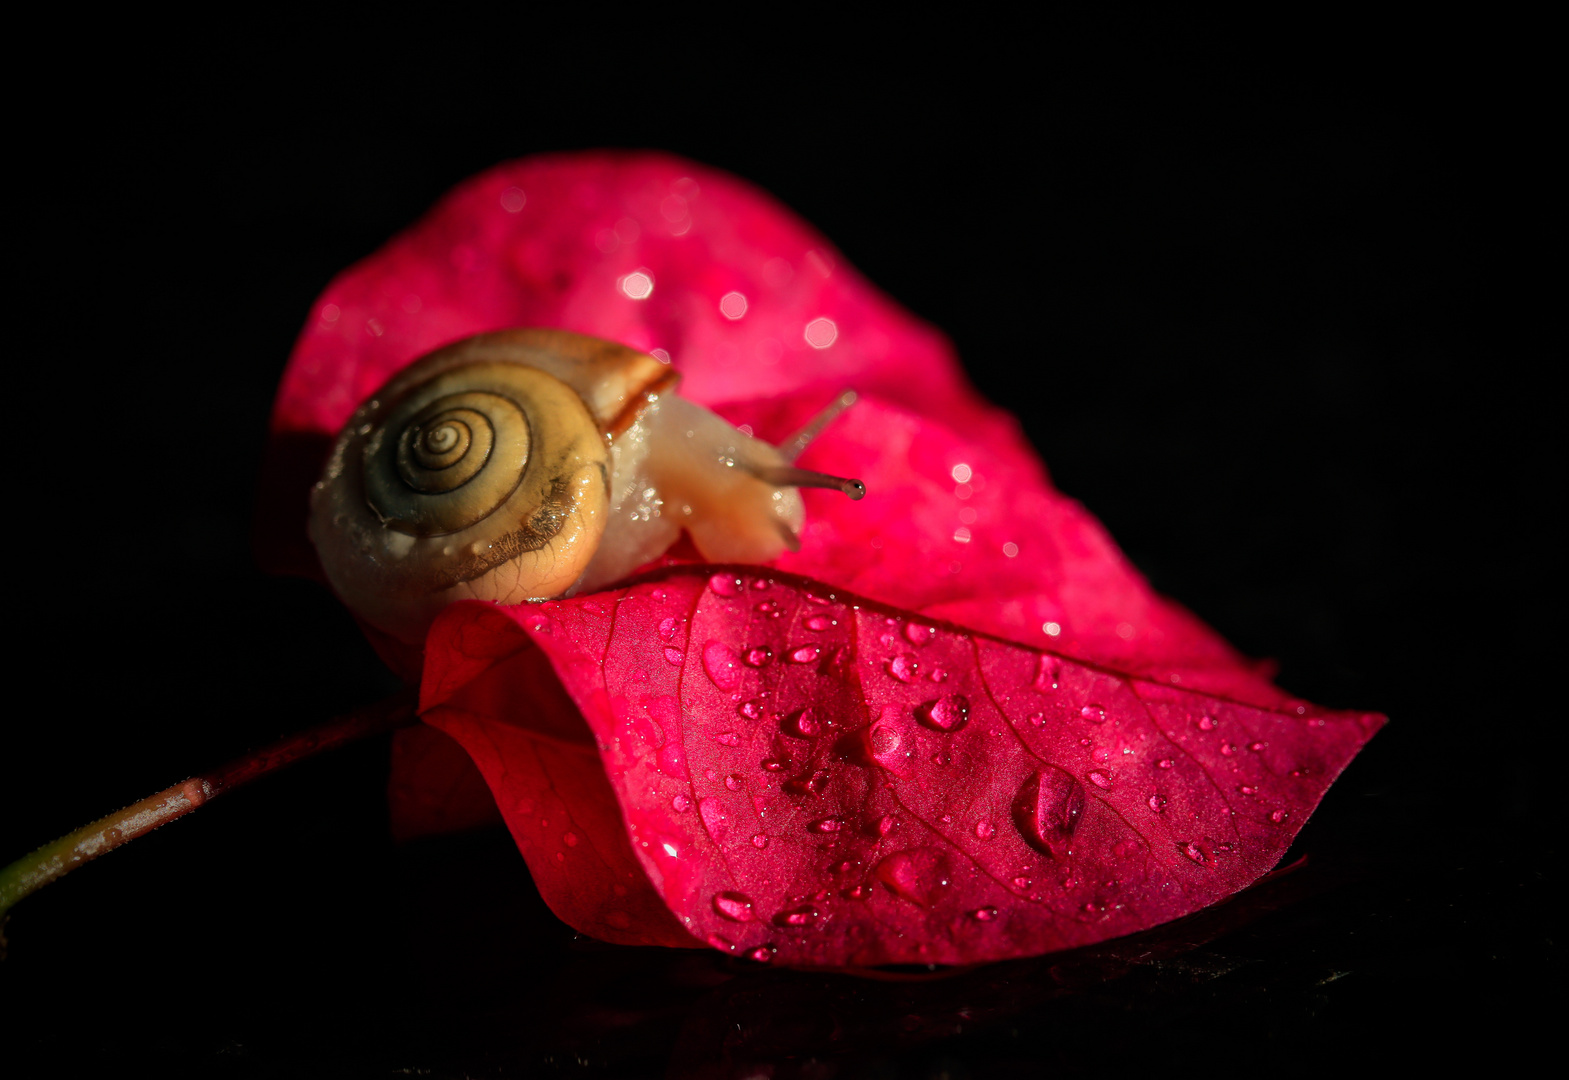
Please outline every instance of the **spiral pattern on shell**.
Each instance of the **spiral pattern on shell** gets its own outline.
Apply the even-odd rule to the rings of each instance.
[[[511,331],[464,340],[419,360],[394,378],[353,416],[340,435],[325,473],[313,496],[310,530],[330,582],[353,610],[368,622],[405,640],[417,641],[434,612],[454,599],[469,597],[509,602],[560,595],[578,580],[599,544],[608,512],[609,466],[608,433],[668,371],[652,359],[620,346],[561,332]]]

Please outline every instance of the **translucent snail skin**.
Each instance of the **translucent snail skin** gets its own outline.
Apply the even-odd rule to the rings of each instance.
[[[704,559],[715,562],[764,563],[796,545],[804,514],[798,486],[832,487],[860,499],[861,483],[797,469],[790,465],[820,427],[855,399],[849,393],[781,449],[750,436],[676,393],[677,373],[654,358],[618,344],[557,330],[519,329],[474,336],[432,352],[398,373],[355,412],[338,436],[322,478],[313,489],[309,530],[330,583],[362,620],[402,641],[417,645],[437,612],[456,599],[478,599],[512,604],[601,589],[665,552],[685,530]]]

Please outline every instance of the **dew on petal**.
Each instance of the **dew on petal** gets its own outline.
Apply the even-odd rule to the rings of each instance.
[[[1201,716],[1197,722],[1197,726],[1200,730],[1209,731],[1216,729],[1217,721],[1211,716],[1207,714]]]
[[[1113,781],[1109,772],[1098,770],[1093,770],[1088,775],[1088,779],[1097,787],[1103,790],[1109,790],[1113,785]]]
[[[764,714],[764,708],[762,700],[754,698],[743,702],[738,708],[738,713],[745,718],[752,720],[759,720]]]
[[[1282,824],[1289,816],[1289,812],[1283,809],[1276,809],[1270,813],[1269,817],[1272,822],[1276,824]]]
[[[752,843],[755,848],[762,849],[766,849],[769,843],[769,839],[766,835],[760,834],[755,834],[752,838]]]
[[[1101,723],[1105,721],[1107,717],[1107,713],[1103,706],[1096,704],[1087,704],[1081,708],[1080,713],[1082,718],[1093,723]]]
[[[760,668],[767,666],[773,659],[773,654],[771,649],[765,646],[750,648],[745,655],[744,661],[749,667]]]
[[[702,655],[703,665],[706,673],[715,686],[722,690],[733,690],[739,685],[741,677],[740,658],[735,651],[723,643],[715,640],[710,640],[704,646]]]
[[[796,648],[789,655],[791,661],[802,664],[815,662],[821,656],[821,649],[813,644]]]
[[[790,736],[800,738],[814,738],[821,733],[821,725],[817,718],[815,710],[811,707],[806,707],[788,717],[781,726],[783,733]]]
[[[970,918],[977,922],[986,923],[994,921],[998,917],[999,913],[997,908],[992,906],[987,906],[972,910],[968,913]]]
[[[905,653],[897,656],[888,662],[887,667],[889,674],[899,681],[907,684],[915,682],[919,677],[919,663],[912,654]]]
[[[726,777],[724,782],[727,789],[734,792],[741,791],[744,787],[744,778],[737,774],[733,773]]]
[[[666,642],[670,642],[673,638],[677,630],[679,624],[677,619],[673,616],[664,618],[659,624],[658,632],[661,639]]]
[[[742,594],[744,590],[744,583],[741,578],[731,573],[715,573],[709,580],[709,588],[715,593],[724,597],[734,597]]]
[[[815,615],[805,620],[804,624],[807,629],[816,632],[826,631],[834,625],[834,621],[829,617],[821,615]]]
[[[1151,811],[1158,813],[1162,812],[1167,804],[1167,799],[1160,795],[1156,794],[1151,796],[1148,801],[1148,805]]]
[[[810,831],[822,834],[838,833],[843,828],[845,823],[843,819],[838,817],[828,817],[811,822],[808,827]]]
[[[917,712],[917,717],[928,727],[945,732],[952,732],[961,729],[967,723],[970,705],[966,697],[959,694],[948,694],[936,701],[924,704]]]
[[[1160,769],[1167,770],[1172,769],[1175,764],[1174,760],[1170,758],[1165,758],[1160,760],[1157,764]]]
[[[976,824],[974,831],[977,838],[985,840],[990,839],[995,835],[995,828],[988,822],[982,821]]]
[[[740,734],[730,731],[717,734],[714,738],[721,745],[731,747],[735,747],[740,745],[742,741]]]
[[[686,812],[691,808],[692,804],[690,798],[683,794],[678,794],[672,800],[671,806],[678,812]]]
[[[913,645],[922,646],[930,643],[936,636],[935,627],[917,622],[910,622],[905,624],[903,630],[904,638]]]
[[[684,659],[684,655],[680,649],[673,647],[667,647],[663,649],[663,655],[667,662],[673,666],[682,666]]]
[[[752,900],[743,893],[731,891],[715,894],[712,902],[713,908],[721,917],[734,922],[751,922],[755,917]]]
[[[1087,798],[1083,785],[1063,769],[1049,765],[1041,768],[1022,785],[1014,804],[1014,821],[1023,838],[1030,846],[1060,861],[1066,859],[1070,850],[1072,837],[1083,816]]]
[[[812,925],[818,917],[818,911],[814,908],[807,906],[777,913],[772,921],[778,926],[792,928],[802,928]]]

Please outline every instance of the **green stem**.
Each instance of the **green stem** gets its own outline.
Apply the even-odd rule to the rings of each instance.
[[[0,916],[21,899],[72,870],[211,801],[218,796],[296,762],[379,733],[413,722],[416,718],[414,694],[407,691],[311,729],[287,737],[263,749],[165,789],[57,839],[0,870]]]

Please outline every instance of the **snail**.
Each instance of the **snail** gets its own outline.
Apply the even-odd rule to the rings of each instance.
[[[796,547],[805,512],[797,487],[826,487],[862,498],[861,482],[794,468],[792,462],[819,431],[856,398],[850,391],[779,448],[746,434],[676,392],[679,376],[661,360],[621,345],[559,330],[520,329],[477,335],[438,349],[401,370],[355,412],[339,435],[312,495],[309,531],[331,586],[360,619],[402,641],[417,645],[437,612],[454,600],[472,598],[514,605],[602,589],[667,551],[684,530],[707,561],[760,563]]]

